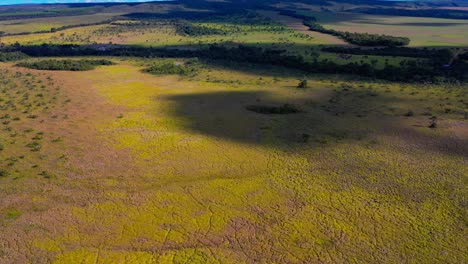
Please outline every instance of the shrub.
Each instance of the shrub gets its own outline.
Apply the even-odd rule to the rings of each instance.
[[[298,85],[297,88],[307,88],[308,83],[307,80],[303,79],[305,80],[301,80]]]
[[[9,172],[4,169],[0,169],[0,177],[5,177],[9,176]]]
[[[15,219],[19,217],[20,215],[21,217],[21,212],[18,211],[14,209],[9,211],[6,214],[6,218],[11,219]]]
[[[432,116],[430,119],[430,123],[429,128],[436,128],[437,126],[437,118],[436,116]]]
[[[40,143],[39,143],[35,141],[32,142],[27,144],[26,147],[30,148],[31,151],[36,152],[40,150],[41,148],[41,147]]]
[[[55,178],[55,175],[52,174],[46,171],[41,171],[43,172],[39,173],[39,175],[47,179]]]

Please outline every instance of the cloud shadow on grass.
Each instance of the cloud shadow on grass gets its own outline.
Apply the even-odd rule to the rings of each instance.
[[[467,140],[454,137],[450,135],[422,132],[401,122],[405,117],[398,113],[392,115],[385,111],[388,105],[395,101],[394,98],[380,94],[374,97],[371,93],[360,91],[353,95],[341,92],[341,98],[336,96],[336,92],[319,97],[304,93],[304,97],[299,96],[285,98],[266,91],[220,91],[220,92],[185,94],[172,96],[165,98],[173,103],[172,116],[185,119],[185,129],[201,134],[242,143],[285,149],[295,149],[305,147],[310,144],[327,145],[355,141],[368,141],[380,135],[387,135],[396,136],[408,141],[408,146],[434,152],[458,156],[468,156]],[[285,104],[292,104],[304,112],[289,114],[265,114],[249,111],[246,106],[281,106]],[[342,99],[347,96],[353,99]],[[406,104],[411,105],[410,99]],[[344,101],[340,103],[333,100]]]

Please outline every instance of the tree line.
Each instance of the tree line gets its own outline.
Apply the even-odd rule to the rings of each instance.
[[[404,16],[415,17],[432,17],[437,18],[460,19],[468,19],[468,11],[460,10],[451,10],[431,8],[432,9],[414,9],[392,8],[367,8],[361,7],[363,8],[357,8],[346,10],[348,12],[360,13],[378,15]]]
[[[314,20],[307,20],[302,23],[310,28],[310,30],[332,35],[340,38],[352,44],[363,46],[387,46],[391,47],[400,46],[405,46],[410,43],[410,39],[406,37],[399,37],[381,34],[359,33],[356,32],[340,31],[325,28]]]
[[[456,58],[450,67],[444,67],[439,61],[430,59],[422,61],[410,61],[398,66],[386,65],[382,70],[366,62],[352,62],[342,65],[325,59],[320,61],[316,58],[312,61],[308,61],[302,56],[288,54],[286,50],[281,50],[241,45],[231,48],[219,45],[211,45],[207,48],[192,49],[157,48],[134,46],[122,46],[116,45],[111,48],[101,49],[93,46],[65,45],[53,45],[45,44],[37,46],[24,46],[18,44],[7,47],[12,51],[19,51],[33,57],[74,56],[122,56],[152,58],[158,57],[163,58],[198,58],[202,60],[222,60],[232,62],[240,62],[281,66],[313,73],[350,74],[393,81],[410,82],[421,82],[466,81],[468,72],[468,62]]]
[[[454,55],[454,53],[451,49],[445,48],[420,48],[398,47],[371,48],[347,47],[333,46],[323,48],[320,50],[327,52],[343,54],[364,55],[369,55],[384,56],[422,58],[428,58],[439,61],[444,64],[448,62]]]
[[[299,14],[294,11],[288,10],[282,10],[278,13],[281,15],[289,16],[300,19],[302,20],[304,25],[310,28],[310,30],[332,35],[340,38],[344,40],[349,43],[361,46],[386,46],[390,47],[401,46],[405,46],[410,43],[410,39],[406,37],[399,37],[387,35],[380,34],[360,33],[355,32],[339,31],[331,29],[324,28],[321,24],[318,23],[315,17]]]

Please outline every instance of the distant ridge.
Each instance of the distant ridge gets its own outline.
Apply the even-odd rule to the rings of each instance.
[[[2,0],[4,1],[0,1],[0,5],[12,5],[33,4],[70,4],[77,3],[75,4],[90,3],[142,3],[147,2],[162,1],[166,1],[164,0]]]

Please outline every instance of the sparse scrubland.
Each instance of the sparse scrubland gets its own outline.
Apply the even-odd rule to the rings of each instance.
[[[67,6],[50,13],[39,10],[23,13],[0,15],[3,24],[37,17],[61,20],[60,13],[91,16],[115,12],[111,22],[92,26],[79,26],[52,32],[0,37],[0,59],[0,263],[467,263],[467,250],[468,98],[466,51],[449,46],[442,48],[386,47],[363,48],[346,44],[324,44],[317,32],[296,31],[293,26],[274,20],[281,7],[250,4],[248,13],[237,5],[226,2],[180,1],[172,3],[89,5],[73,11]],[[283,9],[299,14],[307,13],[308,6],[285,5]],[[309,16],[330,12],[339,7],[324,5],[328,12],[310,11]],[[283,10],[282,21],[291,14]]]

